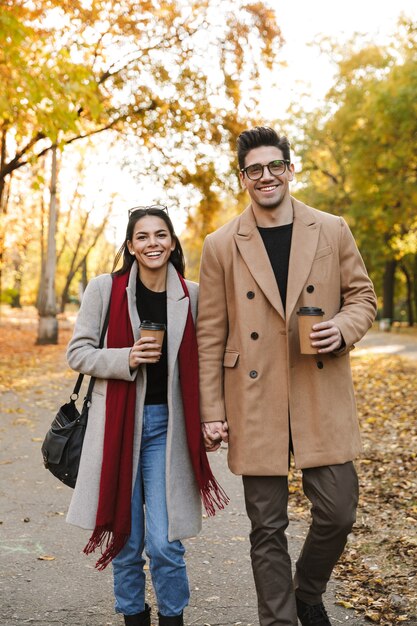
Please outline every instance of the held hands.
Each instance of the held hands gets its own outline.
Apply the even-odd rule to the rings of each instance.
[[[317,348],[319,353],[329,353],[339,349],[343,343],[343,338],[339,328],[333,320],[329,320],[315,324],[312,328],[314,332],[310,334],[311,345]]]
[[[155,337],[142,337],[134,344],[130,352],[129,359],[129,365],[131,369],[135,369],[141,364],[149,364],[156,363],[160,360],[161,354],[161,346],[157,343]]]
[[[218,450],[223,440],[226,444],[228,441],[228,427],[227,422],[216,421],[214,422],[206,422],[201,424],[205,447],[206,451],[211,452]]]

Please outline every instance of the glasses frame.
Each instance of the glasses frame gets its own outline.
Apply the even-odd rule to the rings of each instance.
[[[240,172],[245,173],[249,180],[256,181],[262,179],[264,175],[265,168],[267,168],[270,175],[276,177],[282,175],[285,171],[287,167],[291,164],[291,161],[286,159],[274,159],[274,160],[265,165],[258,163],[252,164],[246,167],[241,169]],[[251,168],[255,166],[262,167],[262,171],[261,175],[255,178],[251,177],[247,172],[248,168]],[[271,171],[270,166],[278,162],[282,163],[284,166],[283,170],[279,174],[275,174]]]
[[[149,205],[143,206],[139,205],[128,209],[128,215],[129,219],[132,215],[132,214],[139,210],[147,210],[151,209],[160,210],[166,212],[168,216],[168,207],[165,205],[153,204],[155,205]]]

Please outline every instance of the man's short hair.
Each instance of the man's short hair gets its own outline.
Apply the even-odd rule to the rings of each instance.
[[[272,128],[265,126],[258,126],[242,132],[237,139],[237,150],[239,169],[244,168],[246,155],[253,149],[263,146],[272,146],[276,147],[282,151],[284,160],[291,160],[290,149],[290,143],[286,136],[280,136]]]

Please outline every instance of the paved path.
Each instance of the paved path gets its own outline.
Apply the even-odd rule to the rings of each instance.
[[[371,330],[365,336],[357,345],[355,349],[351,354],[353,356],[360,356],[366,354],[379,354],[388,355],[390,354],[402,356],[417,362],[417,334],[412,335],[400,330],[388,332],[382,332]]]

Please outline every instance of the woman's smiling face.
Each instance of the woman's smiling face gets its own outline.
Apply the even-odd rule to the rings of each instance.
[[[127,242],[130,253],[135,256],[140,268],[152,271],[157,271],[166,266],[170,257],[171,253],[175,248],[175,242],[172,237],[164,220],[156,216],[148,215],[139,219],[134,226],[132,240]]]

